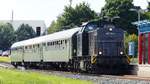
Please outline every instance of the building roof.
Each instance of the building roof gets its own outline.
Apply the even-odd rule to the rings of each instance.
[[[5,23],[11,23],[14,29],[15,30],[16,30],[23,24],[27,24],[33,28],[34,30],[35,31],[36,31],[36,27],[41,27],[41,33],[43,34],[46,30],[46,26],[44,21],[42,20],[12,20],[14,21],[10,20],[0,20],[0,22]]]
[[[133,23],[135,26],[136,24],[139,34],[142,33],[149,33],[150,31],[150,21],[148,20],[141,20],[143,21],[138,21]]]
[[[70,29],[62,31],[47,35],[34,38],[27,40],[22,41],[14,43],[11,47],[12,48],[24,46],[30,45],[37,44],[45,42],[49,42],[58,40],[62,40],[71,38],[74,34],[80,30],[80,28],[72,28],[74,29]]]

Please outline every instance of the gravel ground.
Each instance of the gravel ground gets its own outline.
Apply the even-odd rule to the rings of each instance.
[[[15,67],[11,65],[11,63],[0,62],[0,67],[5,68],[13,68]]]
[[[104,75],[95,76],[93,75],[94,76],[90,75],[79,74],[75,73],[67,72],[53,71],[49,71],[51,72],[45,72],[51,75],[63,76],[63,77],[76,79],[85,80],[91,81],[95,83],[93,84],[150,84],[150,81],[146,80],[131,79],[128,79],[127,76],[124,80],[122,76],[118,76]]]
[[[130,78],[128,78],[126,77],[125,79],[121,76],[103,75],[90,75],[77,73],[65,72],[61,71],[45,70],[28,70],[30,71],[34,71],[47,74],[59,76],[63,76],[63,77],[75,79],[86,80],[94,82],[94,84],[150,84],[150,78],[148,82],[148,80],[140,80],[131,78],[131,75]],[[0,63],[0,67],[9,68],[15,68],[9,63]],[[20,69],[23,70],[25,69]]]

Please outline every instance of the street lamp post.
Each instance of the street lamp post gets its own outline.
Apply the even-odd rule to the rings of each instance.
[[[137,9],[133,8],[128,10],[137,12],[138,16],[138,22],[140,22],[140,15],[141,11],[140,8],[135,8]],[[132,62],[134,62],[134,54],[132,57]],[[139,43],[139,39],[138,37],[138,41]],[[138,27],[139,29],[139,26]]]
[[[132,9],[130,9],[128,10],[133,11],[137,12],[138,16],[138,23],[140,23],[140,13],[142,13],[143,11],[143,13],[147,11],[148,10],[143,10],[138,7],[139,8]],[[138,42],[140,42],[140,39],[138,37]],[[140,26],[138,24],[137,28],[138,26],[138,30]],[[134,57],[135,56],[131,57],[134,58]],[[131,60],[134,61],[134,60],[135,59]],[[139,34],[139,31],[138,32]]]
[[[140,20],[140,16],[141,10],[139,9],[129,9],[130,11],[134,11],[138,13],[138,23]]]
[[[138,16],[138,23],[141,19],[140,17],[140,13],[148,12],[146,11],[148,10],[143,10],[139,8],[132,8],[128,10],[137,12]]]

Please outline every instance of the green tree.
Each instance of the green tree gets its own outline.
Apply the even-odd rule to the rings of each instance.
[[[48,32],[49,34],[57,31],[60,30],[60,26],[59,28],[58,25],[56,21],[52,21],[52,22],[49,28],[48,27]]]
[[[147,9],[150,13],[150,2],[148,2],[148,6]]]
[[[144,13],[145,18],[150,20],[150,2],[148,2],[147,12]]]
[[[20,41],[24,40],[35,37],[36,35],[36,34],[32,27],[27,24],[23,24],[16,30],[15,35],[16,33],[16,41]]]
[[[131,34],[133,33],[137,33],[137,31],[136,26],[132,25],[132,21],[133,22],[137,21],[137,16],[138,18],[137,12],[133,11],[130,11],[130,9],[135,8],[137,8],[132,4],[133,0],[105,0],[106,2],[105,6],[102,8],[101,15],[102,17],[106,16],[111,18],[115,16],[119,16],[121,18],[113,20],[119,25],[117,26],[119,26],[123,29],[127,31],[127,32]]]
[[[14,34],[14,30],[12,25],[8,23],[4,24],[0,24],[0,40],[1,38],[0,44],[0,48],[1,50],[5,50],[9,49],[12,44],[14,41],[15,35]]]
[[[62,15],[58,16],[57,20],[55,22],[53,21],[50,26],[49,29],[49,33],[50,33],[61,30],[66,29],[67,29],[77,26],[81,25],[83,22],[86,22],[91,20],[97,18],[97,14],[92,10],[91,9],[87,3],[83,2],[84,3],[81,3],[75,6],[77,7],[74,8],[70,6],[65,6],[64,11]]]

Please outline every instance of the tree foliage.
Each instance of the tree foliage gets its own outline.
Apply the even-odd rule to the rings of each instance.
[[[147,12],[144,13],[145,18],[149,20],[150,20],[150,2],[148,2]]]
[[[16,30],[15,35],[16,33],[16,41],[20,41],[24,40],[35,37],[36,35],[36,34],[32,27],[27,24],[23,24]]]
[[[83,22],[86,22],[93,19],[97,18],[97,17],[96,13],[92,10],[91,9],[87,3],[83,2],[84,3],[81,3],[75,6],[77,7],[74,8],[70,6],[65,6],[64,11],[62,15],[58,16],[57,20],[52,22],[49,28],[49,33],[50,33],[61,30],[66,29],[67,29],[77,26],[81,25]]]
[[[101,16],[104,17],[104,16],[111,17],[111,18],[115,16],[119,16],[120,18],[115,20],[116,24],[118,24],[121,28],[125,30],[129,33],[137,33],[137,30],[135,26],[131,24],[133,23],[131,22],[133,22],[137,21],[137,17],[138,17],[137,13],[138,12],[132,11],[129,10],[136,7],[132,4],[133,0],[105,0],[106,2],[106,3],[101,12]]]
[[[0,44],[0,48],[1,50],[5,50],[9,49],[12,44],[14,41],[14,36],[15,38],[14,34],[14,30],[12,25],[8,23],[4,24],[0,24],[0,40],[1,38]]]

